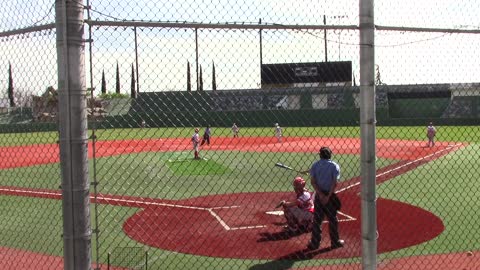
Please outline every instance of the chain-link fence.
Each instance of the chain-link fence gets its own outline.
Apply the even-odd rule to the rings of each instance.
[[[93,1],[85,0],[29,1],[20,0],[4,2],[0,18],[0,193],[1,206],[0,269],[410,269],[480,269],[478,226],[479,161],[480,83],[476,73],[479,63],[480,4],[474,1],[390,1],[386,3],[339,1]]]

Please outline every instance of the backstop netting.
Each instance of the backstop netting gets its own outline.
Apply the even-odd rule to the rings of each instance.
[[[479,4],[474,1],[453,2],[373,1],[147,1],[94,1],[86,0],[26,1],[7,1],[0,15],[0,215],[0,269],[406,269],[478,269],[478,218],[479,168],[478,153],[480,108],[479,53]],[[330,160],[319,153],[323,146],[331,150]]]

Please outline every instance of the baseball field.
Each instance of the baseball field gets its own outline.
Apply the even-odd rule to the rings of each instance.
[[[213,127],[212,143],[201,147],[201,160],[194,160],[190,138],[194,128],[148,128],[95,130],[96,142],[89,142],[88,151],[90,166],[92,230],[92,256],[100,268],[106,269],[109,259],[113,269],[134,268],[127,262],[119,259],[118,250],[141,250],[147,253],[149,269],[361,269],[360,132],[359,127],[284,128],[284,138],[280,144],[273,135],[273,128],[241,128],[239,138],[232,138],[230,128]],[[479,269],[480,237],[477,232],[480,184],[479,127],[438,127],[437,142],[434,147],[426,147],[425,127],[377,127],[377,193],[378,253],[379,269]],[[60,187],[61,183],[57,133],[36,133],[0,134],[0,222],[3,235],[0,239],[0,268],[16,265],[16,269],[43,269],[62,268],[62,208]],[[292,197],[291,181],[298,173],[273,166],[277,161],[299,170],[306,170],[318,158],[317,151],[322,146],[330,146],[334,153],[333,159],[341,165],[341,181],[337,190],[343,205],[339,215],[341,236],[348,243],[342,248],[330,251],[326,223],[321,249],[314,251],[304,251],[310,234],[288,235],[283,232],[284,218],[275,206],[280,200]]]

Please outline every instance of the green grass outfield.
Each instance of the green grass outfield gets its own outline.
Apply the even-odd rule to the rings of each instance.
[[[100,158],[91,162],[90,178],[99,181],[98,192],[111,194],[170,199],[182,199],[213,194],[244,192],[290,191],[293,172],[272,168],[272,164],[278,161],[304,170],[317,156],[307,153],[254,153],[231,151],[207,151],[203,153],[208,160],[200,161],[201,166],[192,167],[190,161],[180,161],[191,156],[190,152],[164,153],[142,153]],[[438,127],[437,141],[468,142],[467,146],[379,185],[377,191],[379,196],[412,204],[432,212],[443,220],[446,230],[437,237],[423,244],[379,255],[379,259],[427,254],[458,252],[479,249],[480,237],[477,230],[479,220],[475,210],[480,208],[478,197],[480,190],[479,127]],[[0,227],[2,234],[0,245],[9,247],[62,256],[62,234],[61,201],[35,198],[0,196]],[[326,260],[280,261],[275,262],[254,260],[223,259],[183,254],[146,247],[149,253],[150,269],[268,269],[283,269],[287,266],[297,267],[329,264],[358,262],[360,258]],[[97,223],[100,229],[98,247],[100,251],[99,260],[104,263],[108,252],[112,247],[125,246],[144,247],[127,237],[119,224],[136,212],[135,208],[106,205],[92,206],[92,226]],[[49,189],[58,189],[61,182],[59,163],[29,167],[0,170],[0,183],[4,186]],[[171,128],[151,129],[142,129],[100,130],[95,133],[100,140],[182,137],[190,137],[192,128],[175,129]],[[359,127],[303,128],[293,128],[285,127],[285,136],[335,137],[359,138]],[[58,139],[57,133],[0,134],[0,145],[7,146],[55,143]],[[425,127],[377,127],[377,138],[425,140]],[[360,174],[360,157],[355,155],[335,155],[335,159],[342,165],[342,179],[348,179]],[[273,136],[273,128],[241,128],[240,136]],[[231,136],[230,128],[213,128],[213,136]],[[377,167],[383,167],[397,160],[377,159]],[[92,241],[93,259],[97,258],[95,237]],[[95,209],[99,218],[95,219]]]
[[[167,138],[190,137],[193,133],[193,128],[134,128],[132,129],[116,129],[96,130],[95,133],[98,140],[140,139],[155,138]],[[355,127],[283,127],[285,136],[325,137],[360,138],[360,127]],[[13,146],[52,143],[58,143],[58,132],[36,132],[34,133],[10,133],[0,134],[0,146]],[[442,126],[437,128],[438,133],[436,138],[440,141],[457,141],[475,143],[480,142],[480,127],[476,126]],[[416,126],[398,127],[392,126],[382,127],[380,126],[376,128],[376,137],[379,139],[390,139],[423,140],[426,138],[426,127]],[[240,127],[240,136],[273,136],[273,127],[257,128],[244,128]],[[218,136],[231,136],[231,127],[212,127],[213,137]],[[200,133],[204,129],[200,126]],[[93,131],[89,131],[90,136]]]

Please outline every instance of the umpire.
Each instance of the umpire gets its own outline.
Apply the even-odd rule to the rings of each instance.
[[[325,215],[329,223],[329,232],[331,243],[331,249],[336,248],[343,247],[345,242],[339,238],[337,213],[341,207],[341,203],[335,192],[337,182],[340,177],[340,166],[335,162],[331,160],[332,152],[329,147],[321,147],[319,152],[320,160],[314,162],[310,169],[311,183],[315,190],[314,207],[314,215],[311,239],[307,246],[307,248],[311,250],[318,249],[320,245],[322,232],[321,225]]]

